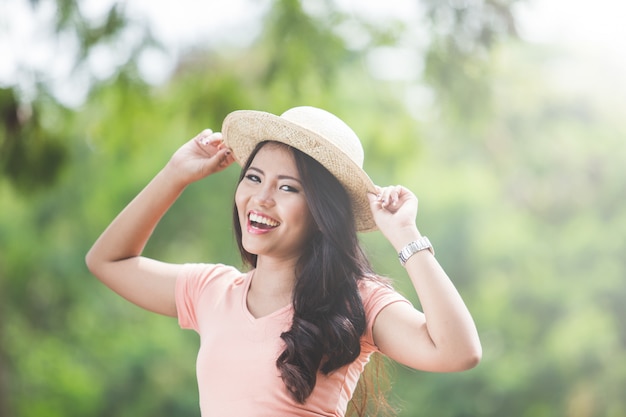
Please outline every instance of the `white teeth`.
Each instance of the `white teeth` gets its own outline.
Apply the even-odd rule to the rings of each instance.
[[[264,217],[254,213],[250,213],[249,219],[252,222],[263,224],[271,227],[275,227],[279,225],[279,223],[278,222],[273,220],[266,217]]]

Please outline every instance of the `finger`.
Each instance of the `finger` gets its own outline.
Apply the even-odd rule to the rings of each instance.
[[[381,191],[379,198],[381,205],[382,208],[387,208],[391,202],[391,196],[393,189],[392,187],[384,187]]]
[[[394,187],[390,187],[389,196],[389,204],[393,206],[397,205],[399,201],[399,197],[401,192],[401,187],[399,186],[392,186]]]
[[[204,130],[197,134],[195,138],[193,138],[197,140],[196,141],[200,142],[204,139],[210,136],[213,132],[211,129],[204,129]]]
[[[367,192],[367,197],[369,201],[370,206],[370,210],[374,213],[382,209],[381,204],[380,195],[381,194],[372,192]]]
[[[196,142],[202,145],[206,145],[207,144],[212,143],[216,140],[222,141],[222,136],[220,132],[214,132],[210,129],[205,129],[197,135],[194,139]]]
[[[234,162],[234,158],[231,149],[225,147],[221,149],[216,153],[215,157],[219,162],[218,161],[218,166],[222,168],[226,168],[227,167]]]
[[[367,197],[370,203],[376,203],[378,200],[379,195],[378,190],[376,193],[371,191],[368,191],[367,193]]]
[[[221,144],[223,143],[222,137],[220,133],[212,133],[211,135],[204,137],[200,140],[201,145],[207,146],[205,145],[213,146],[219,149]]]
[[[396,198],[395,203],[396,201],[396,205],[400,204],[404,202],[406,198],[410,196],[410,193],[407,193],[407,189],[401,185],[397,185],[395,188],[395,192]]]

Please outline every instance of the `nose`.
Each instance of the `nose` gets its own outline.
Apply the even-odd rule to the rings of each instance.
[[[269,207],[273,206],[275,202],[274,199],[274,191],[272,187],[268,185],[264,186],[257,190],[253,197],[254,201],[260,206],[265,207]]]

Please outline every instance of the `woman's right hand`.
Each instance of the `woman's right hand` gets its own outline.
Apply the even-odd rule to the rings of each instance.
[[[214,132],[210,129],[205,129],[200,133],[177,150],[170,160],[166,167],[170,172],[181,180],[186,185],[199,180],[224,169],[234,162],[232,151],[224,145],[221,132]]]

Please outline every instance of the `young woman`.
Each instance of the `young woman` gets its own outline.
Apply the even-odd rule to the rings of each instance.
[[[257,111],[235,111],[224,120],[222,134],[206,130],[180,148],[144,190],[117,216],[88,252],[87,263],[92,273],[124,298],[150,311],[178,318],[181,327],[197,330],[202,339],[196,365],[202,416],[343,416],[363,368],[373,352],[377,351],[410,368],[436,372],[462,371],[478,364],[482,349],[473,320],[458,292],[434,256],[431,244],[416,228],[417,198],[404,186],[376,187],[362,169],[363,151],[357,135],[333,114],[313,107],[295,107],[279,116]],[[227,168],[234,160],[244,166],[235,195],[234,226],[241,256],[250,269],[243,273],[233,267],[216,263],[175,265],[141,257],[142,250],[158,222],[188,184]],[[417,310],[382,279],[375,275],[359,245],[356,231],[369,231],[378,228],[395,248],[421,301],[423,312]]]

